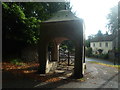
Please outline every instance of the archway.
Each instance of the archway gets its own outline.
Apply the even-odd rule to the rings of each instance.
[[[47,21],[41,23],[41,30],[39,46],[39,64],[40,62],[39,72],[42,74],[48,73],[50,71],[46,68],[50,68],[48,65],[47,67],[48,55],[48,48],[47,48],[50,41],[54,42],[54,60],[56,60],[56,62],[53,62],[51,66],[51,67],[51,69],[53,65],[57,65],[57,61],[59,61],[58,54],[55,54],[55,52],[58,53],[59,49],[59,43],[63,41],[64,40],[66,40],[66,38],[73,41],[75,45],[75,57],[74,72],[74,76],[77,78],[83,77],[83,70],[84,54],[84,38],[83,23],[82,19],[80,19],[76,17],[75,17],[73,13],[67,10],[64,10],[57,12],[60,13],[55,15],[60,15],[60,16],[56,16],[52,18]],[[55,18],[57,17],[57,19]]]

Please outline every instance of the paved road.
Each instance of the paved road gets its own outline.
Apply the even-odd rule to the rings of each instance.
[[[94,58],[90,58],[86,57],[85,60],[88,61],[93,61],[103,63],[107,64],[114,65],[114,62],[109,60],[103,59]],[[71,56],[70,60],[73,62],[74,60],[74,56]],[[63,60],[67,60],[67,56],[66,58],[63,58]],[[117,62],[116,65],[118,65]],[[62,59],[61,58],[61,60],[62,60]]]
[[[103,63],[107,64],[114,65],[114,63],[108,60],[95,58],[87,58],[86,56],[85,60],[88,61],[93,61]]]
[[[54,89],[61,88],[98,88],[96,89],[101,88],[118,88],[118,69],[111,67],[101,65],[93,63],[91,63],[87,61],[86,64],[87,64],[87,68],[84,75],[83,81],[67,78],[63,76],[62,78],[63,78],[62,80],[55,82],[47,82],[49,83],[42,82],[35,80],[34,80],[27,78],[22,77],[24,78],[22,78],[19,76],[16,77],[11,74],[7,72],[3,72],[3,88],[7,87],[8,88],[13,88],[11,87],[16,88],[50,88]],[[71,70],[68,70],[74,67],[65,67],[63,68],[62,69],[66,72],[71,73]],[[67,68],[67,72],[66,69],[63,69],[66,68]],[[59,78],[61,78],[60,76]],[[61,74],[62,76],[62,73]]]

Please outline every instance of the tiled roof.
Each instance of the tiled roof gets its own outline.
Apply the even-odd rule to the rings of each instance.
[[[69,10],[61,10],[57,12],[54,14],[54,16],[49,19],[43,22],[52,22],[63,21],[76,20],[83,20],[77,17]]]
[[[113,35],[104,35],[102,36],[96,37],[90,40],[91,42],[95,42],[104,41],[112,41],[114,39]]]

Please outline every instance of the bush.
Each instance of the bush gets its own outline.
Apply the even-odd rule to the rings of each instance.
[[[100,54],[99,53],[98,58],[107,59],[108,59],[108,53],[106,54]]]
[[[14,59],[9,62],[16,65],[23,65],[23,64],[20,59]]]
[[[92,57],[98,58],[98,55],[94,54],[93,53]]]
[[[91,55],[92,57],[92,48],[88,47],[90,48],[86,48],[86,56],[90,57]]]
[[[108,59],[108,53],[106,54],[104,54],[103,57],[104,59]]]

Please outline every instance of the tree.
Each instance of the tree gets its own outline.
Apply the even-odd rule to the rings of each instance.
[[[108,14],[107,18],[109,23],[107,25],[111,32],[111,33],[115,34],[118,29],[118,5],[117,5],[113,7],[112,7],[109,14]],[[120,23],[119,26],[120,28]]]
[[[3,8],[3,24],[4,22],[3,29],[3,38],[5,39],[9,39],[7,38],[14,40],[14,39],[22,41],[25,43],[30,44],[35,44],[37,43],[39,39],[40,29],[39,30],[40,26],[40,21],[43,21],[47,19],[51,16],[56,12],[63,9],[70,9],[69,3],[65,2],[45,2],[47,3],[41,2],[43,3],[39,2],[40,3],[32,2],[15,2],[11,3],[4,3],[2,4]]]
[[[88,39],[89,40],[85,40],[85,45],[86,47],[90,47],[90,40]]]
[[[120,16],[118,16],[118,50],[120,54]],[[118,13],[120,13],[120,1],[118,4]],[[120,57],[119,56],[119,58],[120,58]]]
[[[96,35],[97,37],[101,37],[103,35],[100,29]]]
[[[120,51],[120,18],[118,14],[120,13],[120,3],[119,1],[118,5],[115,6],[111,8],[110,14],[109,12],[107,19],[109,20],[109,23],[107,25],[112,34],[117,38],[119,39],[117,40],[116,41],[118,45],[117,50],[118,48],[119,53]]]
[[[3,51],[3,55],[5,55],[4,52],[8,52],[9,49],[11,54],[13,52],[17,53],[15,52],[18,51],[19,53],[23,46],[24,47],[25,47],[29,45],[36,45],[38,42],[40,38],[39,39],[40,31],[40,22],[48,19],[49,18],[56,12],[63,9],[69,9],[69,3],[61,2],[48,2],[44,3],[32,2],[6,2],[2,3],[2,24],[3,22],[2,31]],[[19,54],[18,54],[19,56],[21,55]]]
[[[108,31],[107,30],[105,35],[108,35]]]
[[[64,50],[68,49],[70,52],[74,51],[75,47],[73,42],[70,40],[66,40],[62,42],[60,46],[60,48],[61,46],[63,50]]]
[[[54,13],[60,10],[64,10],[66,9],[69,10],[67,9],[71,10],[70,5],[70,3],[68,2],[36,2],[38,3],[34,2],[26,2],[28,3],[24,2],[25,3],[21,2],[23,3],[19,2],[21,3],[17,3],[17,5],[21,6],[22,9],[26,16],[27,17],[34,17],[41,20],[42,21],[46,20],[51,17]]]
[[[32,17],[26,18],[26,17],[20,6],[19,6],[15,3],[4,3],[2,4],[3,6],[3,22],[1,23],[5,23],[3,25],[3,39],[6,40],[4,39],[14,40],[21,41],[25,43],[31,44],[32,43],[36,43],[38,39],[39,33],[39,26],[40,20],[38,20],[34,17]]]
[[[85,52],[86,56],[90,57],[92,54],[92,49],[93,48],[89,47],[85,49],[86,53]]]
[[[85,45],[87,48],[90,47],[90,40],[96,37],[96,35],[89,35],[87,40],[85,40]]]

